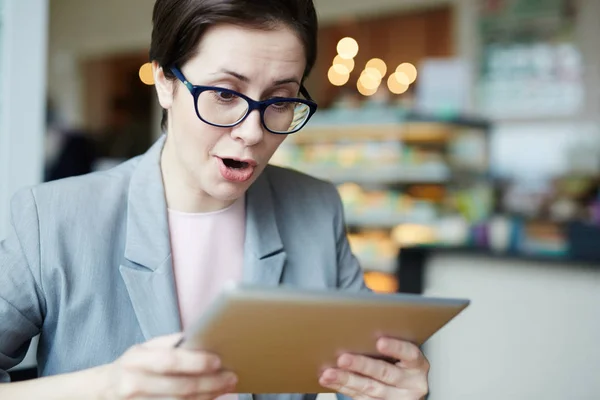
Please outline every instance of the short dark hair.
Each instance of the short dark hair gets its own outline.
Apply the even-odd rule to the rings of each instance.
[[[226,23],[263,29],[273,29],[283,24],[294,30],[304,44],[306,59],[305,78],[309,75],[316,61],[318,21],[316,11],[312,0],[156,0],[154,7],[152,20],[153,26],[150,50],[150,61],[156,61],[163,69],[165,76],[169,79],[175,79],[169,68],[175,66],[181,66],[196,55],[197,46],[205,31],[211,26],[222,23]],[[166,131],[167,111],[163,109],[162,128]]]

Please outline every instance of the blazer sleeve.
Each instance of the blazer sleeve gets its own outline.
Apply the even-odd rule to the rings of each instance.
[[[0,383],[9,381],[7,370],[21,362],[25,356],[31,341],[41,330],[45,308],[45,302],[41,285],[39,224],[35,201],[31,189],[18,192],[11,200],[11,222],[8,237],[0,242]]]
[[[359,291],[364,290],[369,291],[364,281],[363,269],[355,256],[352,252],[348,240],[343,205],[339,194],[336,188],[332,185],[333,192],[332,196],[334,200],[335,208],[334,228],[336,237],[337,263],[338,269],[338,288],[346,290]]]

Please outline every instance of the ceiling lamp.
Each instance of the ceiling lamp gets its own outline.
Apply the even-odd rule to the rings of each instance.
[[[378,58],[373,58],[367,62],[365,69],[373,68],[379,72],[381,79],[386,76],[387,71],[387,67],[386,63],[382,60]]]
[[[344,59],[352,59],[357,55],[359,50],[359,46],[356,40],[350,37],[345,37],[338,42],[337,47],[337,51],[340,57]]]
[[[409,79],[409,84],[412,84],[417,78],[418,73],[416,68],[413,64],[409,63],[402,63],[397,67],[396,72],[399,73],[404,73]]]

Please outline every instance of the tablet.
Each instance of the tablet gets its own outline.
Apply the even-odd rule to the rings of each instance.
[[[185,348],[209,351],[219,355],[225,368],[236,373],[239,379],[237,389],[238,393],[323,393],[332,391],[318,384],[319,375],[324,367],[335,365],[337,357],[344,352],[377,356],[376,340],[383,336],[398,338],[420,345],[469,305],[469,301],[464,299],[431,298],[408,294],[379,294],[367,292],[353,292],[333,290],[303,290],[284,286],[267,288],[254,286],[230,285],[225,288],[208,310],[185,334],[181,346]]]

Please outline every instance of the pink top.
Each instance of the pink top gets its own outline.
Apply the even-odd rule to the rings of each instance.
[[[208,213],[186,213],[170,210],[168,212],[174,273],[177,290],[180,313],[183,329],[185,329],[204,312],[226,283],[232,281],[241,282],[243,264],[245,233],[245,202],[243,197],[226,209]],[[219,397],[219,400],[228,400],[237,399],[236,395]]]

